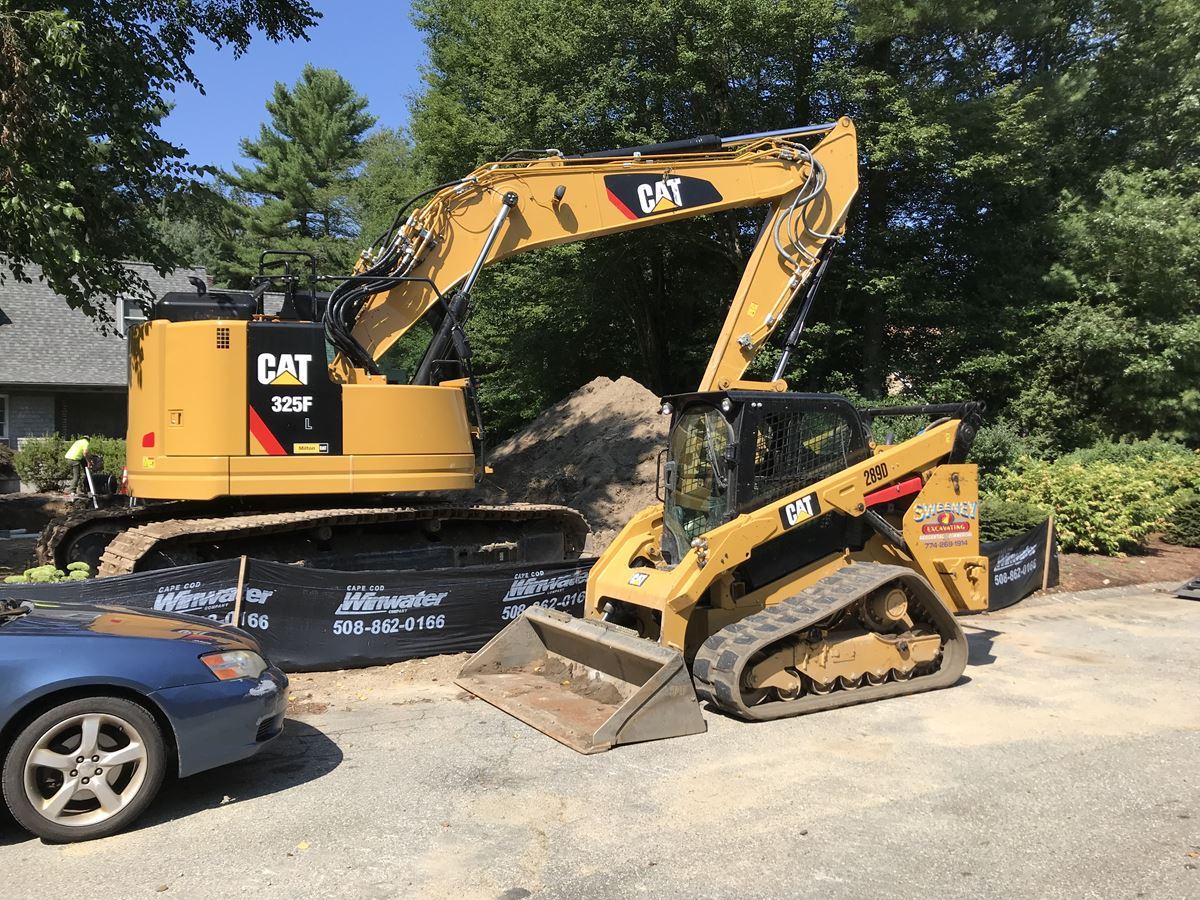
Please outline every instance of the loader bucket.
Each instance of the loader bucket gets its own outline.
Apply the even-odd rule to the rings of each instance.
[[[641,638],[631,630],[604,622],[575,618],[559,611],[532,606],[467,661],[455,682],[464,689],[575,750],[585,754],[603,751],[616,745],[705,732],[706,727],[682,653]]]

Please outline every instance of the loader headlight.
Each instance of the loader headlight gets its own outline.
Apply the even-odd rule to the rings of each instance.
[[[723,412],[727,414],[731,412],[733,408],[732,402],[728,398],[724,398],[720,403],[720,407]]]
[[[671,416],[674,412],[672,404],[668,402],[663,402],[660,408],[660,414],[664,416]]]
[[[210,653],[200,656],[201,660],[219,680],[232,680],[240,678],[258,678],[267,667],[265,660],[256,652],[245,650],[235,650],[222,652]]]

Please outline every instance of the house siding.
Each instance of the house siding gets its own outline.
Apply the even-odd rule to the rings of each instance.
[[[0,390],[8,395],[9,414],[8,433],[8,444],[16,450],[22,438],[47,435],[55,431],[55,401],[53,393],[28,393],[14,390],[9,387]]]

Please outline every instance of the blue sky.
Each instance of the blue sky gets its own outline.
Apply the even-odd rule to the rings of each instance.
[[[160,130],[164,138],[188,149],[190,162],[228,168],[239,159],[238,142],[243,137],[254,137],[267,114],[264,105],[276,81],[293,84],[306,63],[338,70],[370,103],[370,110],[384,126],[394,127],[407,123],[408,97],[420,88],[419,68],[426,60],[421,36],[411,24],[409,2],[380,0],[315,0],[314,4],[324,15],[305,42],[274,44],[258,36],[240,59],[235,60],[229,48],[218,51],[209,43],[199,43],[189,62],[206,89],[204,95],[187,86],[180,87],[174,96],[175,106]]]

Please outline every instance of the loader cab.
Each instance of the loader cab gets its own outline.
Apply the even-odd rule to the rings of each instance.
[[[739,515],[766,505],[870,457],[867,431],[855,408],[845,398],[835,395],[730,391],[677,395],[665,398],[664,407],[672,416],[664,473],[665,479],[662,549],[665,561],[672,565],[682,559],[695,539]]]

